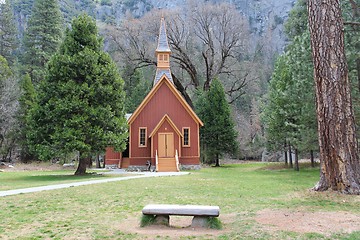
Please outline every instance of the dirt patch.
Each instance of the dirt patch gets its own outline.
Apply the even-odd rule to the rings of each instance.
[[[1,169],[4,171],[10,172],[21,171],[49,171],[65,169],[59,164],[53,164],[46,162],[34,162],[32,163],[27,164],[23,163],[4,163],[4,165],[0,165],[0,169]]]
[[[200,236],[211,237],[215,237],[225,233],[229,231],[226,227],[220,230],[211,229],[205,228],[195,228],[191,227],[192,217],[180,216],[170,216],[170,226],[154,225],[143,227],[139,226],[140,221],[139,217],[135,217],[130,217],[126,220],[126,224],[122,224],[119,226],[119,230],[129,233],[136,233],[145,237],[143,238],[150,238],[159,236],[162,237],[169,237],[172,239],[177,239],[181,237]],[[229,223],[234,221],[236,214],[222,214],[220,218],[221,222],[225,225]]]
[[[277,230],[292,231],[302,233],[318,233],[327,235],[332,233],[339,232],[350,233],[354,231],[360,231],[360,215],[344,212],[310,212],[300,211],[278,210],[265,209],[258,212],[256,218],[256,222],[266,225],[264,227],[270,230]]]

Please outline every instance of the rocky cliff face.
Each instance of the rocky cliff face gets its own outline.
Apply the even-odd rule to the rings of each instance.
[[[285,44],[286,38],[283,32],[283,24],[287,18],[289,12],[297,0],[203,0],[212,3],[227,3],[234,4],[236,8],[248,18],[251,29],[253,45],[254,49],[261,38],[267,38],[267,44],[273,52],[281,52]],[[76,15],[84,10],[89,14],[96,17],[100,21],[107,23],[119,23],[128,13],[133,16],[139,18],[152,9],[172,9],[186,5],[190,1],[197,2],[202,0],[169,0],[165,1],[161,0],[101,0],[95,5],[93,1],[89,0],[77,1],[79,0],[59,0],[60,6],[65,18],[68,22]],[[14,8],[20,31],[21,33],[26,25],[26,21],[30,13],[33,0],[11,0]]]

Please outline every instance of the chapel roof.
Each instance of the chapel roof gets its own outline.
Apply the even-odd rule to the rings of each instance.
[[[154,87],[156,84],[164,75],[173,83],[173,81],[170,69],[163,69],[157,68],[155,77],[154,82]]]

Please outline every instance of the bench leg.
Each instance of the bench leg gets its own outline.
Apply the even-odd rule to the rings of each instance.
[[[204,227],[204,228],[208,227],[208,217],[198,216],[194,216],[192,220],[191,228],[192,227]]]
[[[155,220],[155,224],[157,224],[169,226],[169,215],[156,215]]]

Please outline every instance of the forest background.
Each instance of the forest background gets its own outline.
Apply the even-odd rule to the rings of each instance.
[[[282,150],[291,146],[305,155],[317,150],[317,134],[311,57],[309,36],[307,28],[307,14],[304,0],[274,0],[190,1],[180,0],[166,1],[144,0],[85,0],[81,1],[59,0],[61,20],[55,28],[66,29],[74,17],[84,12],[95,18],[104,42],[105,49],[116,63],[125,82],[126,100],[126,112],[132,112],[151,88],[156,64],[154,51],[158,32],[159,19],[163,15],[168,23],[168,33],[170,46],[173,52],[171,61],[175,84],[188,102],[192,105],[198,89],[207,91],[213,79],[219,79],[223,85],[232,108],[232,112],[238,133],[239,150],[237,159],[260,159],[266,148],[273,150]],[[0,153],[2,159],[15,158],[23,139],[20,130],[27,103],[31,105],[32,91],[36,91],[37,77],[41,78],[51,51],[39,57],[40,68],[30,66],[38,55],[32,54],[26,56],[29,31],[33,28],[46,25],[43,18],[30,23],[34,0],[7,0],[1,7],[0,23],[1,43],[0,49],[1,61],[1,124]],[[346,46],[356,119],[359,114],[360,65],[359,58],[359,25],[345,24]],[[342,2],[343,17],[347,23],[359,22],[359,2],[352,0]],[[25,73],[29,73],[34,90],[30,85]]]

